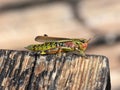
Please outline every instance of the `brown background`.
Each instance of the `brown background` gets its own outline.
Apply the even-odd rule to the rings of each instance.
[[[92,38],[91,42],[95,41],[97,36],[113,37],[114,38],[118,33],[120,36],[120,1],[118,0],[81,0],[83,1],[77,0],[25,0],[0,0],[0,49],[11,49],[24,50],[24,47],[30,44],[37,43],[39,43],[34,41],[35,36],[40,35],[48,34],[50,36],[64,37],[73,38],[82,38],[80,37],[87,38],[87,39]],[[111,43],[112,41],[108,39],[109,44],[95,45],[90,48],[85,52],[88,54],[97,54],[107,56],[109,59],[111,74],[111,76],[112,90],[120,90],[120,71],[119,67],[120,63],[120,42],[115,42]]]

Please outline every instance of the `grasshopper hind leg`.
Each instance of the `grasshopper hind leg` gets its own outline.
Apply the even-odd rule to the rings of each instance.
[[[41,55],[45,55],[47,53],[44,51],[40,51],[39,52]]]
[[[59,47],[56,53],[56,56],[60,58],[62,55],[62,49],[60,48]]]

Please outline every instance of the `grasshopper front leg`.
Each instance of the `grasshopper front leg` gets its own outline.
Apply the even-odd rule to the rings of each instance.
[[[84,51],[79,49],[76,49],[76,50],[81,56],[86,58],[87,57]]]
[[[80,50],[79,52],[81,56],[82,55],[84,58],[86,56],[85,52],[84,52]]]
[[[87,60],[87,57],[84,51],[79,50],[79,52],[81,56],[86,58]]]

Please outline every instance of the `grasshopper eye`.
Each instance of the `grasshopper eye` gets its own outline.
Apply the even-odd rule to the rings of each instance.
[[[82,43],[85,43],[85,40],[81,40]]]

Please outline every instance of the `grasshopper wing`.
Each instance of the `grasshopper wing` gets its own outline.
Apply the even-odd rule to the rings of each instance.
[[[68,41],[72,41],[72,39],[67,38],[55,37],[43,36],[37,36],[35,39],[35,41],[40,42],[61,42]]]

